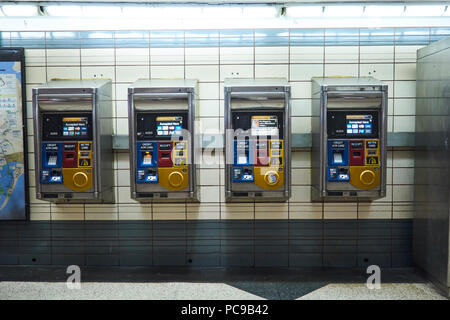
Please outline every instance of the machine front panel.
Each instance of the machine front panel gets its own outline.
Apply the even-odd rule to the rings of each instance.
[[[93,169],[92,113],[68,113],[50,114],[45,113],[41,115],[42,123],[41,161],[40,176],[40,182],[43,186],[48,185],[53,185],[53,188],[44,187],[45,191],[63,192],[78,191],[87,191],[93,188]]]
[[[232,112],[232,123],[234,131],[241,130],[246,133],[242,135],[235,134],[233,145],[233,162],[231,170],[233,186],[236,191],[281,190],[284,185],[285,162],[284,155],[284,112]]]
[[[380,184],[381,163],[380,154],[379,111],[377,110],[348,111],[344,110],[327,111],[327,133],[328,137],[327,146],[327,174],[328,190],[339,191],[347,191],[368,190],[378,188]]]
[[[135,179],[138,190],[149,192],[186,191],[189,185],[189,168],[188,157],[190,150],[189,142],[182,137],[182,130],[188,128],[188,112],[162,113],[141,112],[136,114],[136,171]],[[173,136],[178,136],[177,141],[172,141]]]

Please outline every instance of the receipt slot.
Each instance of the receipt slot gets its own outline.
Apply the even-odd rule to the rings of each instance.
[[[386,148],[387,102],[387,85],[373,78],[312,78],[312,200],[347,200],[364,199],[369,200],[384,197],[386,192]]]
[[[114,182],[112,143],[112,125],[111,81],[107,80],[55,80],[33,89],[33,100],[36,182],[36,195],[37,199],[55,202],[82,203],[114,203],[113,180]]]
[[[290,196],[290,87],[287,81],[283,79],[226,79],[224,84],[225,126],[225,193],[227,201],[286,201]]]
[[[131,173],[131,198],[141,202],[157,202],[198,201],[200,192],[198,185],[199,179],[199,170],[196,165],[196,154],[201,149],[201,145],[195,142],[195,121],[197,114],[197,105],[196,100],[197,80],[154,80],[137,80],[128,90],[129,116],[130,165]]]

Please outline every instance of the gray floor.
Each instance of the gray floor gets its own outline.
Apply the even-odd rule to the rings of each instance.
[[[134,299],[167,300],[185,299],[192,300],[200,299],[205,300],[217,300],[228,299],[232,300],[265,299],[262,296],[250,293],[231,284],[215,283],[171,282],[131,283],[101,283],[97,282],[81,283],[81,289],[68,289],[64,282],[18,282],[2,281],[0,285],[0,299],[5,300],[15,299],[47,300],[60,299],[65,300],[90,299],[117,299],[121,300]],[[380,289],[369,290],[364,284],[346,283],[336,283],[334,284],[326,284],[306,294],[301,294],[296,298],[300,300],[321,299],[332,299],[353,300],[358,299],[381,300],[447,300],[444,296],[440,295],[430,283],[383,283]],[[266,290],[274,289],[278,292],[278,297],[287,298],[279,293],[285,288],[289,291],[289,285],[268,284]]]

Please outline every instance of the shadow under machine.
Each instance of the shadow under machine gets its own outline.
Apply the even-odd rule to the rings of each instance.
[[[201,144],[196,142],[195,121],[197,114],[196,96],[197,92],[197,80],[154,80],[138,80],[128,89],[129,115],[130,165],[131,175],[131,197],[141,202],[158,201],[199,201],[200,191],[198,186],[199,180],[199,170],[196,164],[197,152],[201,151]]]
[[[113,180],[114,182],[112,140],[113,126],[112,121],[111,80],[55,80],[33,89],[34,136],[36,179],[36,195],[37,199],[55,202],[82,203],[114,203]]]
[[[380,198],[386,195],[387,91],[387,85],[371,77],[363,78],[342,78],[312,78],[312,200],[370,200]]]
[[[224,84],[225,126],[225,195],[227,201],[285,201],[289,199],[291,191],[290,160],[290,86],[285,79],[226,79]]]

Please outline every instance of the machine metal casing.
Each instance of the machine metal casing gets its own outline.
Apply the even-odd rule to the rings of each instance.
[[[154,79],[150,80],[139,79],[128,88],[129,141],[130,149],[130,168],[131,198],[141,202],[195,202],[200,200],[200,170],[198,164],[201,151],[201,142],[196,132],[196,122],[198,111],[197,99],[198,91],[198,80],[172,80]],[[188,136],[182,138],[188,143],[187,162],[185,177],[189,177],[186,186],[181,189],[173,188],[164,180],[160,170],[177,171],[174,164],[168,168],[159,168],[159,157],[154,169],[159,173],[157,183],[137,183],[137,159],[139,142],[137,138],[137,113],[149,115],[166,114],[170,113],[187,115],[187,123],[186,128]],[[163,141],[178,141],[178,137],[174,136],[173,140],[162,140],[156,136],[147,143],[154,143],[156,148]]]
[[[286,79],[276,78],[262,78],[260,79],[225,79],[224,86],[224,104],[225,138],[224,142],[225,158],[225,193],[226,201],[287,201],[291,195],[290,142],[291,144],[290,104],[291,88]],[[283,170],[279,173],[284,175],[282,182],[276,189],[266,189],[259,186],[255,183],[245,182],[236,182],[232,176],[235,163],[235,143],[238,143],[234,139],[235,130],[240,128],[233,128],[233,115],[238,112],[244,114],[244,113],[253,114],[276,113],[281,115],[280,123],[282,127],[282,144],[281,156],[283,163]],[[256,165],[252,168],[254,169],[255,182],[257,177]],[[265,167],[260,167],[261,175]],[[268,152],[273,152],[270,148]]]
[[[112,85],[110,80],[53,80],[42,86],[33,88],[34,143],[35,153],[36,183],[36,195],[37,199],[60,203],[113,203],[115,198],[113,189],[114,179],[112,141],[113,128],[112,115]],[[82,170],[91,174],[89,181],[90,187],[86,190],[77,190],[77,187],[70,188],[66,186],[67,179],[65,175],[62,183],[43,183],[42,177],[44,169],[43,156],[46,156],[43,145],[58,144],[60,149],[65,144],[73,143],[79,147],[80,140],[90,145],[90,167]],[[43,139],[43,118],[50,116],[60,117],[78,115],[81,114],[88,115],[91,120],[92,139],[65,141],[59,140]],[[66,168],[61,166],[62,172]],[[76,151],[80,154],[81,148]],[[76,161],[82,161],[79,157]]]
[[[311,155],[312,169],[312,200],[350,201],[359,200],[369,200],[384,197],[386,193],[386,172],[387,116],[387,85],[371,77],[363,78],[344,78],[312,78],[312,151]],[[346,131],[341,134],[342,138],[329,138],[328,133],[333,121],[338,121],[339,114],[345,115],[347,122],[349,117],[359,117],[361,113],[371,113],[370,119],[377,118],[376,125],[377,133],[373,132],[371,127],[371,138],[365,137],[363,133],[350,137],[346,122]],[[335,165],[337,170],[333,172],[330,150],[337,150],[342,141],[342,148],[342,167],[347,167],[347,174],[338,172],[340,166]],[[359,154],[360,164],[354,166],[350,164],[351,160],[349,152],[358,142],[361,146],[354,154]],[[369,167],[366,161],[369,159],[368,152],[375,154],[377,166]],[[368,188],[358,180],[366,182],[363,178],[366,173],[371,174],[371,184]],[[376,148],[369,151],[368,145],[369,141],[374,141]],[[337,178],[331,177],[330,172],[336,174]],[[335,132],[340,132],[339,129],[331,129]]]

